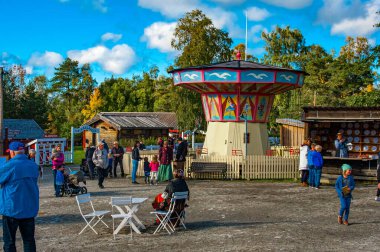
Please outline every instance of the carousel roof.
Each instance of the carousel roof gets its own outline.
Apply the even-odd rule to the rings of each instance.
[[[267,65],[248,61],[235,60],[231,61],[207,65],[197,66],[168,71],[173,74],[174,84],[182,86],[200,93],[239,93],[272,94],[277,94],[301,87],[303,83],[306,73],[302,71]]]

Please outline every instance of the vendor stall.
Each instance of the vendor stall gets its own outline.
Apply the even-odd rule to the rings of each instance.
[[[379,157],[380,145],[380,107],[304,107],[303,117],[302,120],[305,124],[305,137],[311,138],[313,142],[317,143],[323,147],[323,154],[326,167],[337,168],[343,163],[349,163],[355,168],[361,170],[366,168],[367,170],[376,167],[376,161]],[[336,149],[335,142],[338,133],[341,133],[348,150],[348,157],[343,158],[339,156],[339,151]]]

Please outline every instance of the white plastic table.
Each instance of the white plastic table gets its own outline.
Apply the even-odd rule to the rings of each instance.
[[[141,221],[136,215],[137,211],[138,211],[139,205],[149,199],[147,198],[133,198],[132,196],[132,201],[131,205],[124,205],[125,208],[127,212],[123,211],[125,210],[120,206],[114,206],[120,213],[121,214],[131,214],[132,218],[132,222],[130,222],[130,224],[132,228],[136,233],[141,234],[141,229],[146,229],[146,228]],[[115,231],[115,233],[117,233],[125,226],[128,221],[127,219],[124,219]]]

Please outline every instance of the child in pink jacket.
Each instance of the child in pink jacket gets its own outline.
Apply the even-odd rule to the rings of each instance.
[[[150,179],[151,185],[156,184],[156,185],[158,184],[157,181],[159,165],[158,159],[157,155],[154,155],[151,162],[150,162],[149,166],[151,170],[150,175]]]

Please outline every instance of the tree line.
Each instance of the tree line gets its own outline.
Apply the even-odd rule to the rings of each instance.
[[[98,84],[91,74],[91,66],[87,64],[80,65],[77,61],[67,58],[56,69],[51,79],[44,75],[28,77],[22,66],[12,66],[4,77],[4,118],[12,118],[33,119],[50,134],[57,134],[63,137],[69,137],[71,126],[78,127],[101,111],[176,112],[180,129],[206,128],[199,94],[180,87],[174,87],[171,77],[164,73],[160,73],[156,66],[151,67],[149,71],[127,78],[115,77],[107,78]],[[380,102],[380,90],[377,85],[380,53],[380,45],[371,46],[365,37],[347,37],[345,43],[338,52],[328,51],[318,44],[307,44],[301,30],[277,26],[273,31],[261,33],[265,44],[265,53],[262,58],[252,55],[247,55],[248,60],[283,67],[306,71],[308,75],[302,88],[276,96],[269,123],[270,129],[275,131],[275,118],[289,118],[300,119],[302,106],[318,105],[331,106],[378,106]],[[215,27],[210,19],[198,9],[185,14],[178,20],[171,46],[181,52],[167,70],[232,60],[236,52],[240,51],[244,60],[245,44],[240,44],[232,48],[233,41],[227,32]]]

